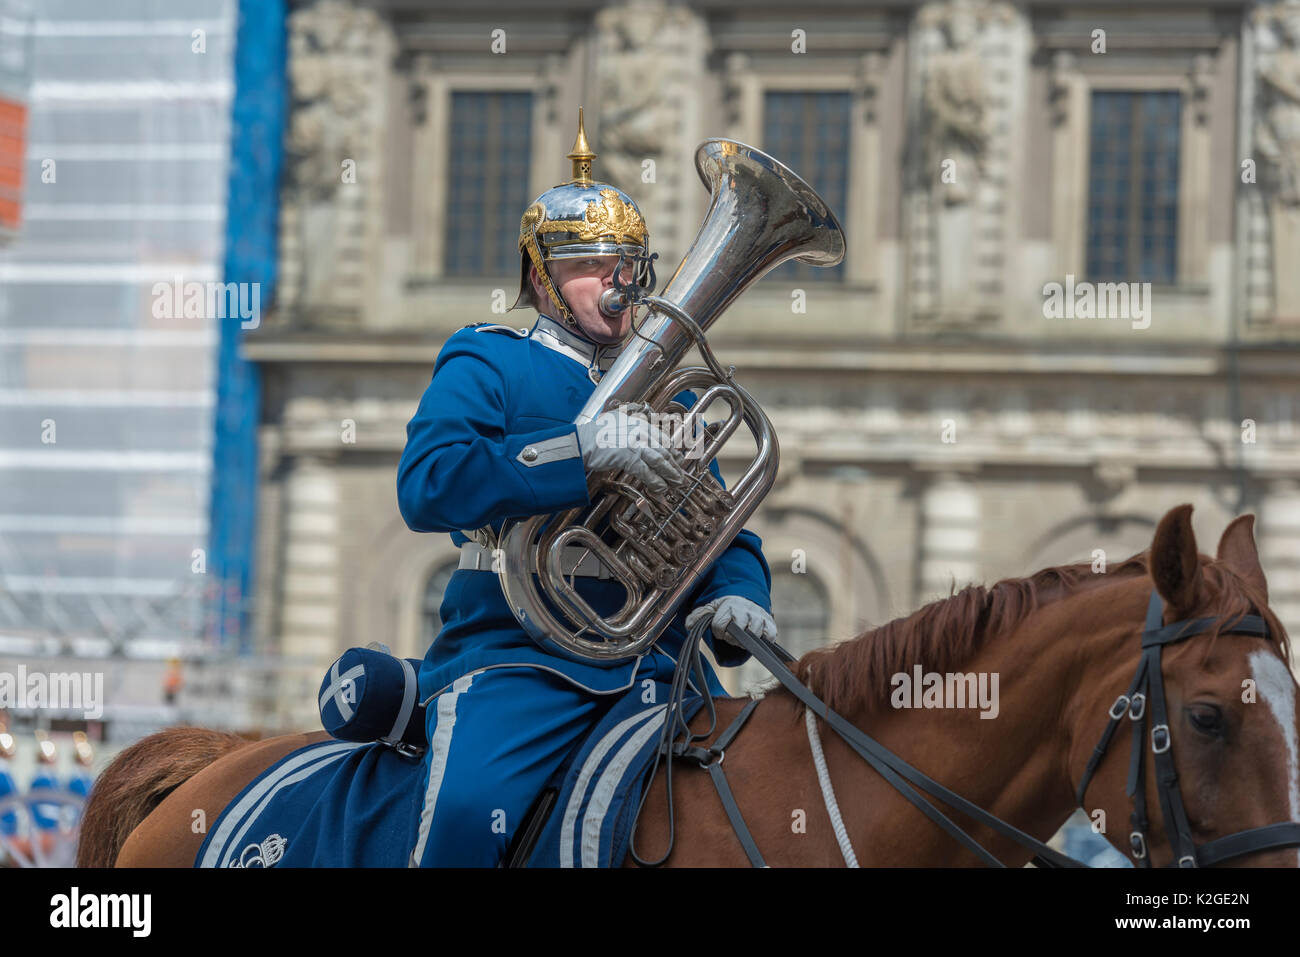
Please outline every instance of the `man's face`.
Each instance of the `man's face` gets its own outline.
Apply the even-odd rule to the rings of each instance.
[[[557,260],[550,263],[550,273],[558,291],[573,313],[584,335],[595,343],[610,344],[621,342],[627,336],[632,317],[632,309],[625,309],[613,320],[601,314],[598,306],[599,298],[604,291],[613,287],[613,278],[620,259],[616,254],[572,259]],[[530,276],[539,302],[551,303],[535,267],[531,268]],[[633,278],[633,267],[629,266],[623,270],[622,280],[630,283]]]

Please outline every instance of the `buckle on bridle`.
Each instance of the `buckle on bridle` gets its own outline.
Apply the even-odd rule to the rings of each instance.
[[[1178,866],[1181,868],[1196,868],[1197,866],[1195,859],[1193,855],[1187,855],[1178,859]]]
[[[1119,720],[1128,708],[1130,701],[1129,697],[1125,694],[1121,694],[1111,707],[1108,713],[1109,717],[1113,720]]]
[[[1152,745],[1153,753],[1160,754],[1169,750],[1171,743],[1170,729],[1167,724],[1153,726],[1152,733]]]
[[[1130,836],[1131,853],[1134,858],[1139,860],[1144,859],[1147,855],[1147,849],[1145,839],[1143,833],[1139,831],[1133,831]]]
[[[1129,714],[1130,720],[1136,721],[1141,719],[1145,713],[1146,695],[1140,692],[1133,696],[1129,709]]]
[[[725,757],[725,749],[718,751],[714,751],[711,747],[706,753],[710,756],[711,760],[699,759],[699,765],[702,769],[706,769],[715,764],[721,766]]]

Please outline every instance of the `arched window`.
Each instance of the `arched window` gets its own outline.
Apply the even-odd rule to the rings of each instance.
[[[771,595],[774,617],[779,631],[778,642],[796,658],[829,642],[830,607],[828,590],[816,576],[806,573],[796,573],[783,569],[773,569]],[[737,669],[730,669],[734,677],[730,683],[738,692],[745,693],[760,685],[774,680],[766,668],[751,659]]]
[[[442,623],[440,615],[440,609],[446,589],[452,575],[458,567],[458,561],[453,561],[434,568],[426,583],[421,608],[421,620],[422,626],[421,635],[422,643],[418,653],[423,656],[441,629]]]

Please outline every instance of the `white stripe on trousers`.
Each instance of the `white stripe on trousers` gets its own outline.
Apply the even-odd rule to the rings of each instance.
[[[437,700],[437,720],[435,729],[430,738],[430,772],[423,805],[416,844],[408,863],[409,867],[419,867],[425,850],[441,784],[446,770],[452,733],[456,722],[456,707],[459,696],[469,689],[475,674],[461,676]]]

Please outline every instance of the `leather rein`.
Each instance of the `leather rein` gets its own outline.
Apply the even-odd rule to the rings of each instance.
[[[1076,793],[1079,807],[1115,733],[1127,715],[1134,731],[1127,794],[1133,802],[1131,852],[1139,867],[1149,867],[1144,765],[1147,716],[1152,722],[1150,740],[1157,792],[1167,835],[1178,867],[1210,866],[1240,856],[1279,848],[1300,846],[1300,823],[1283,822],[1245,830],[1196,846],[1185,811],[1174,763],[1161,663],[1162,648],[1210,630],[1218,618],[1204,618],[1163,625],[1164,603],[1153,589],[1141,638],[1141,655],[1132,685],[1108,710],[1109,721],[1089,761]],[[740,843],[753,867],[767,867],[737,805],[722,769],[726,751],[762,699],[751,700],[710,748],[692,744],[713,734],[718,719],[706,685],[699,645],[712,622],[706,619],[691,629],[677,666],[658,752],[633,823],[630,855],[639,866],[659,866],[671,855],[674,839],[672,767],[675,756],[694,760],[709,773]],[[919,793],[924,793],[1034,853],[1033,862],[1038,867],[1088,867],[991,814],[922,773],[828,707],[788,669],[794,658],[776,643],[752,635],[732,623],[727,634],[769,670],[774,677],[926,816],[989,867],[1007,866]],[[665,755],[669,827],[668,849],[655,861],[642,860],[635,851],[636,829],[659,762]],[[706,732],[691,733],[680,710],[690,684],[704,697],[712,720]],[[1247,615],[1222,634],[1242,634],[1268,639],[1268,626],[1259,615]]]

